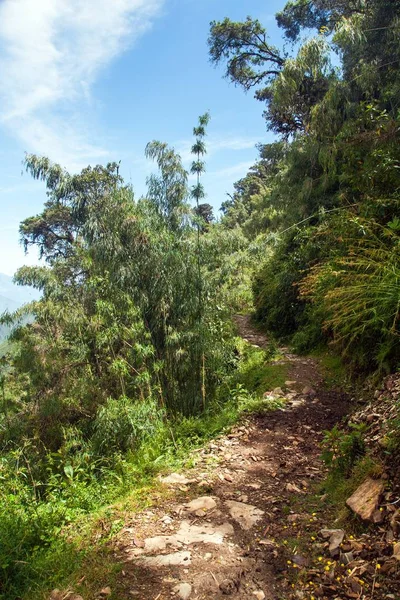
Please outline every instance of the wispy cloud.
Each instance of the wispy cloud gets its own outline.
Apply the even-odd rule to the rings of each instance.
[[[1,109],[0,121],[19,138],[28,151],[47,153],[70,168],[79,166],[82,161],[104,157],[108,153],[100,144],[89,142],[89,132],[85,131],[82,104],[90,105],[90,91],[93,83],[101,70],[145,33],[162,7],[163,0],[80,0],[3,0],[0,5],[0,69],[2,73],[0,84]]]
[[[0,187],[0,203],[2,199],[2,196],[6,196],[12,194],[19,194],[32,191],[38,188],[35,182],[31,182],[27,183],[17,183],[13,185],[6,186]]]
[[[228,181],[237,180],[237,178],[244,177],[254,163],[254,161],[245,161],[237,164],[214,171],[212,171],[207,175],[211,178],[216,179],[223,179]]]
[[[253,137],[240,136],[238,137],[219,137],[214,135],[207,137],[205,141],[207,150],[207,156],[209,157],[214,155],[221,151],[238,151],[247,150],[255,147],[255,146],[260,140]],[[191,140],[182,140],[173,144],[175,148],[181,155],[183,162],[188,162],[194,159],[191,153],[191,148],[193,144],[193,139]]]

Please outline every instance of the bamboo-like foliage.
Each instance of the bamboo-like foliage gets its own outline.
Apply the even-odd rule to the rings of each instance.
[[[366,222],[362,224],[364,236],[343,241],[348,245],[348,250],[344,256],[329,260],[312,268],[300,285],[300,295],[321,305],[325,312],[324,328],[332,332],[334,341],[341,348],[349,360],[364,366],[378,366],[389,368],[394,365],[400,357],[400,239],[397,231],[389,227],[382,227],[370,222]]]
[[[25,308],[35,322],[17,326],[12,338],[19,343],[14,363],[16,377],[30,379],[25,396],[27,413],[34,411],[35,417],[29,423],[46,446],[56,449],[62,445],[63,429],[76,422],[85,436],[101,438],[101,428],[107,427],[107,440],[112,429],[111,420],[134,441],[135,433],[115,420],[119,400],[132,423],[134,414],[153,415],[152,402],[171,413],[194,414],[204,409],[230,360],[230,328],[224,321],[224,311],[217,301],[219,290],[208,270],[203,267],[198,227],[188,204],[187,174],[177,153],[165,144],[153,142],[146,147],[146,155],[156,161],[160,172],[148,179],[148,196],[136,201],[129,186],[124,185],[116,165],[86,169],[73,177],[46,159],[28,155],[25,164],[34,177],[44,179],[49,196],[42,214],[24,221],[21,228],[24,245],[38,245],[48,267],[25,267],[16,274],[17,283],[33,285],[42,291],[42,299]],[[198,147],[195,168],[200,177],[199,157],[204,150]],[[197,129],[197,143],[205,133],[204,129]],[[203,117],[198,128],[204,128],[209,117]],[[120,447],[126,449],[128,442],[121,441]]]
[[[196,185],[191,188],[191,197],[195,200],[197,210],[199,207],[199,201],[205,197],[204,189],[200,182],[200,175],[205,172],[205,162],[201,159],[207,152],[204,139],[206,135],[206,128],[210,120],[210,114],[207,112],[199,117],[198,125],[193,130],[193,135],[196,137],[195,142],[192,146],[191,151],[195,158],[191,166],[191,173],[196,175]]]
[[[160,213],[168,222],[170,227],[177,230],[181,223],[188,193],[187,182],[188,174],[182,165],[180,156],[171,148],[167,144],[157,141],[153,141],[146,145],[145,153],[146,157],[156,162],[160,171],[160,176],[152,175],[147,179],[148,192],[147,195],[157,207]]]
[[[197,234],[197,259],[198,295],[198,313],[197,317],[198,329],[198,356],[200,360],[200,373],[202,401],[204,408],[206,403],[206,389],[205,385],[206,379],[206,370],[205,363],[206,359],[203,346],[203,338],[204,334],[202,324],[204,312],[203,301],[202,262],[201,238],[200,240],[201,227],[199,211],[200,200],[205,197],[205,192],[200,180],[201,174],[205,172],[205,162],[201,159],[206,153],[206,147],[204,141],[207,126],[211,117],[208,112],[199,117],[198,124],[193,130],[193,134],[196,138],[191,150],[195,158],[191,166],[191,173],[196,175],[196,183],[191,190],[191,197],[195,200],[196,204],[197,224],[196,222]]]

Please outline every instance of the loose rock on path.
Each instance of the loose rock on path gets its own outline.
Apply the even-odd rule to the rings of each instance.
[[[198,452],[196,466],[182,474],[173,474],[161,480],[172,489],[172,498],[140,514],[133,514],[119,535],[115,547],[116,556],[123,565],[118,598],[136,598],[140,600],[163,600],[174,598],[200,600],[231,597],[242,600],[290,598],[291,588],[286,548],[289,540],[297,539],[298,523],[303,520],[314,521],[308,514],[297,514],[290,508],[294,498],[307,495],[313,482],[323,476],[324,470],[320,460],[320,443],[324,430],[331,428],[346,412],[347,400],[341,392],[326,389],[317,364],[314,360],[295,356],[284,350],[284,361],[288,366],[288,380],[282,393],[289,398],[285,408],[249,418],[227,436],[222,436]],[[237,322],[242,336],[252,344],[262,347],[266,345],[266,338],[252,328],[247,317],[238,317]],[[294,554],[299,564],[307,564],[307,558]]]

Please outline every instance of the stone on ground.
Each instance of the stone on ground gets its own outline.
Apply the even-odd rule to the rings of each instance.
[[[393,555],[396,560],[400,561],[400,542],[398,542],[394,545],[393,550]]]
[[[332,558],[337,557],[340,553],[340,546],[343,541],[345,534],[344,530],[340,529],[323,529],[320,533],[325,539],[329,538],[329,551]]]
[[[285,396],[284,395],[284,393],[281,387],[277,387],[272,391],[272,395],[279,397]]]
[[[384,488],[384,481],[381,479],[377,479],[367,478],[346,502],[347,506],[350,508],[364,520],[372,520],[375,511],[378,505],[380,497]]]
[[[213,509],[216,507],[216,502],[213,498],[208,496],[200,497],[184,505],[184,508],[190,513],[194,513],[198,516],[202,515],[201,514]]]
[[[192,586],[188,583],[184,582],[177,585],[173,588],[173,590],[178,596],[181,600],[186,600],[190,597],[192,590]]]
[[[61,591],[58,589],[54,589],[51,593],[49,599],[50,600],[83,600],[82,596],[79,595],[69,591]]]
[[[225,536],[234,534],[233,526],[228,523],[221,525],[213,525],[209,524],[199,525],[191,525],[189,521],[184,520],[181,524],[179,530],[174,534],[162,536],[157,536],[145,539],[144,548],[146,552],[158,552],[164,550],[168,546],[178,548],[184,545],[188,545],[196,543],[201,543],[222,544]]]
[[[157,536],[150,538],[145,539],[145,543],[144,548],[145,552],[159,552],[166,549],[167,546],[171,546],[177,548],[181,547],[181,543],[177,541],[176,536],[173,535],[169,536]]]
[[[171,473],[171,474],[165,477],[160,478],[162,483],[169,484],[176,484],[185,485],[191,482],[188,478],[181,474],[177,473]]]
[[[255,490],[260,490],[262,486],[260,485],[262,484],[256,483],[248,483],[247,486],[248,487]]]
[[[226,578],[219,584],[219,588],[224,595],[232,595],[237,592],[240,586],[240,580],[236,580],[228,578]]]
[[[191,553],[188,551],[183,551],[165,555],[151,556],[150,557],[144,556],[139,557],[135,559],[135,562],[144,566],[153,567],[176,566],[181,566],[179,565],[187,566],[191,564]]]
[[[176,535],[177,539],[184,544],[201,543],[201,542],[205,543],[222,544],[225,536],[233,535],[234,531],[233,526],[229,523],[225,523],[221,525],[217,525],[205,524],[200,526],[192,525],[187,521],[183,521],[179,530]]]
[[[309,565],[309,559],[301,555],[297,554],[295,554],[294,556],[293,554],[292,562],[296,565],[300,567],[305,567]]]
[[[294,484],[290,483],[287,483],[286,488],[287,491],[293,493],[298,493],[298,494],[302,493],[302,491],[299,487]]]
[[[313,397],[316,396],[316,391],[312,388],[309,386],[305,386],[302,391],[303,395],[309,396]]]
[[[248,530],[256,524],[261,518],[264,513],[265,512],[261,510],[254,506],[240,502],[234,501],[226,501],[225,503],[229,510],[231,516],[244,530]]]

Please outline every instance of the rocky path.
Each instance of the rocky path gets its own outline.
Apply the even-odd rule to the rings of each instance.
[[[115,554],[122,567],[119,590],[112,596],[118,598],[136,598],[140,600],[164,600],[172,598],[198,600],[231,597],[240,600],[278,600],[292,597],[292,576],[289,565],[306,561],[300,550],[300,535],[311,535],[320,528],[322,515],[310,512],[297,512],[309,495],[311,503],[314,483],[324,475],[324,469],[319,457],[323,431],[332,427],[345,413],[347,407],[346,398],[339,392],[326,389],[317,364],[314,360],[293,356],[283,348],[284,359],[290,370],[284,390],[265,390],[276,397],[286,397],[288,401],[284,408],[248,419],[226,436],[220,437],[195,454],[195,466],[182,474],[172,474],[161,481],[167,489],[162,501],[143,512],[132,515],[119,535],[115,545]],[[238,326],[243,337],[253,344],[263,347],[266,343],[265,337],[253,329],[246,317],[238,317]]]

